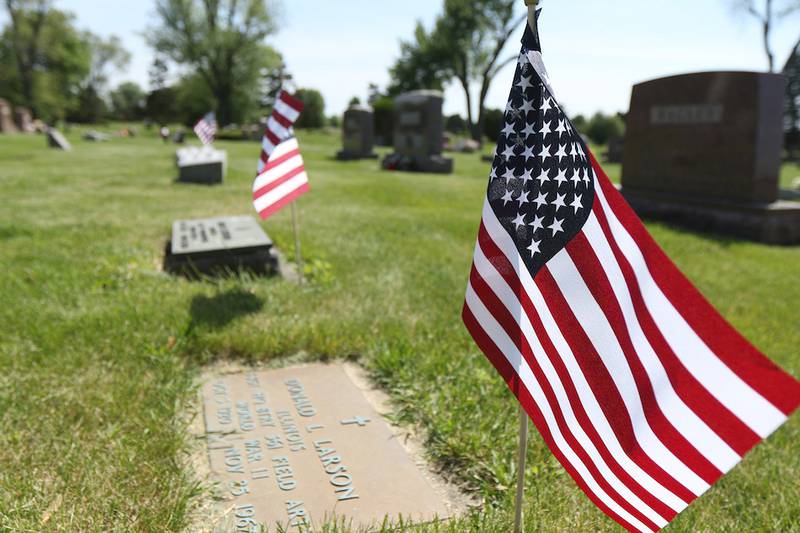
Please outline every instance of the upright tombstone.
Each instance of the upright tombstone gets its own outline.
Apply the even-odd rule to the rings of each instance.
[[[0,98],[0,133],[15,133],[17,129],[14,123],[12,109],[10,103],[6,100]]]
[[[35,133],[35,129],[31,112],[29,109],[22,107],[15,107],[14,114],[15,123],[20,132],[28,134]]]
[[[709,72],[675,76],[642,83],[634,87],[627,122],[622,174],[622,192],[635,210],[644,216],[664,219],[702,229],[732,233],[737,236],[769,243],[800,243],[800,204],[778,200],[783,134],[782,127],[785,78],[779,74],[740,72]]]
[[[453,173],[453,160],[441,156],[444,127],[442,110],[443,96],[440,91],[420,90],[403,94],[395,99],[394,152],[384,159],[382,165],[384,169],[442,173]]]
[[[234,216],[192,220],[178,220],[173,223],[171,240],[167,244],[164,262],[165,271],[195,279],[202,275],[214,276],[246,271],[260,275],[270,275],[278,272],[278,257],[271,240],[252,216]]]
[[[227,153],[223,150],[217,150],[209,146],[205,146],[201,148],[193,147],[180,148],[176,152],[176,163],[179,171],[178,182],[210,185],[223,183],[227,162]]]
[[[71,151],[71,145],[63,135],[62,133],[55,128],[51,127],[47,129],[46,135],[48,144],[49,147],[67,151]]]
[[[375,159],[379,156],[373,152],[374,140],[374,114],[371,108],[359,105],[352,105],[345,111],[343,119],[343,150],[337,154],[337,158],[341,160],[368,159]]]

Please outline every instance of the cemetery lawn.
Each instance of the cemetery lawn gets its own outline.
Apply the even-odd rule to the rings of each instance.
[[[47,149],[41,136],[0,136],[0,527],[0,531],[180,531],[202,522],[212,491],[192,470],[189,458],[198,445],[185,431],[198,377],[207,364],[217,361],[276,364],[347,359],[360,362],[394,401],[396,422],[425,430],[428,454],[434,463],[483,502],[483,508],[447,525],[420,527],[424,531],[509,531],[512,518],[517,419],[516,401],[466,333],[459,317],[489,169],[476,155],[456,155],[456,175],[442,176],[379,172],[376,161],[341,163],[330,158],[340,146],[338,133],[305,133],[300,138],[313,191],[300,200],[303,252],[311,282],[302,287],[276,279],[239,278],[216,282],[190,282],[161,273],[163,250],[173,219],[251,213],[250,189],[258,144],[219,142],[229,155],[228,180],[219,188],[175,184],[174,147],[157,141],[151,131],[137,138],[90,144],[74,129],[71,154]],[[652,222],[648,227],[667,252],[732,323],[769,356],[795,376],[800,376],[800,247],[776,247],[699,234]],[[800,416],[796,415],[672,524],[669,531],[800,531]],[[534,430],[529,451],[525,506],[527,531],[619,531],[583,495],[553,459]],[[291,225],[288,210],[263,224],[281,250],[292,256]],[[785,170],[785,182],[800,174],[796,165]]]

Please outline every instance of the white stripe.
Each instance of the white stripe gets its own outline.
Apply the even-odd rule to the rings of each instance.
[[[289,129],[280,124],[275,118],[271,116],[268,120],[267,126],[270,131],[277,136],[279,140],[283,140],[290,136],[291,133]]]
[[[262,151],[267,154],[268,158],[270,156],[275,149],[275,147],[266,135],[262,138]]]
[[[275,110],[292,123],[296,121],[300,113],[292,107],[287,104],[279,98],[275,101],[274,110]]]
[[[307,173],[303,172],[265,194],[254,200],[254,205],[257,212],[261,212],[290,194],[308,182]]]
[[[294,136],[282,142],[274,148],[271,152],[269,156],[268,161],[274,160],[281,157],[286,154],[294,150],[299,149],[299,145],[297,140]]]
[[[620,495],[651,520],[662,528],[669,522],[647,505],[623,483],[607,465],[577,419],[561,380],[543,348],[525,312],[516,296],[494,267],[489,263],[479,246],[476,246],[474,264],[480,275],[516,320],[531,349],[538,364],[542,370],[554,393],[565,421],[571,432],[589,456],[601,474]],[[635,466],[629,474],[635,479],[640,471],[616,444],[621,456],[618,461],[625,471],[628,465]],[[650,481],[649,476],[641,472]]]
[[[565,363],[573,357],[572,353],[547,305],[545,300],[524,264],[520,265],[519,252],[507,232],[500,224],[487,200],[484,205],[483,218],[484,225],[496,244],[515,268],[517,275],[549,332],[556,348],[564,358]],[[694,494],[699,495],[708,489],[709,485],[678,459],[656,436],[646,419],[642,416],[637,417],[628,411],[635,437],[641,448],[650,458],[671,476]],[[569,371],[575,381],[583,374],[576,362]],[[589,384],[584,381],[586,388]]]
[[[626,327],[637,355],[651,381],[658,405],[669,421],[699,452],[717,468],[723,472],[727,472],[741,460],[740,456],[682,401],[673,388],[669,377],[661,361],[643,331],[636,315],[627,284],[624,277],[594,213],[592,213],[583,228],[589,242],[607,276],[621,309]]]
[[[634,527],[642,531],[652,531],[624,509],[600,487],[579,457],[574,452],[562,435],[545,396],[530,368],[514,344],[488,311],[478,297],[470,283],[467,288],[466,301],[468,307],[486,333],[500,350],[518,375],[539,409],[552,436],[555,444],[570,464],[594,494],[615,513]]]
[[[275,181],[288,174],[297,168],[305,165],[302,158],[299,154],[292,157],[278,165],[258,175],[253,184],[253,193],[266,185]]]
[[[617,218],[607,201],[595,177],[595,191],[608,220],[612,235],[631,267],[637,280],[642,298],[657,326],[672,350],[683,364],[712,395],[763,439],[786,421],[786,416],[745,382],[717,357],[674,307],[652,277],[644,257],[634,240]]]

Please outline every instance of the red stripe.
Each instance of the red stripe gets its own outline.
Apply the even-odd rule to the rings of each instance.
[[[563,335],[571,349],[588,383],[619,443],[630,459],[655,480],[671,492],[688,503],[695,499],[695,495],[672,477],[647,455],[636,440],[631,421],[624,403],[609,374],[590,342],[582,333],[580,326],[559,292],[555,301],[546,300],[554,319],[558,322]],[[516,289],[517,295],[526,314],[531,319],[540,341],[547,340],[543,344],[564,383],[571,383],[568,372],[555,348],[551,343],[528,295],[523,287],[516,288],[519,281],[513,267],[501,250],[496,245],[482,223],[479,233],[479,244],[485,255],[506,281],[512,289]],[[567,331],[581,333],[573,336],[566,335]],[[566,320],[558,320],[562,314]]]
[[[253,193],[253,199],[255,200],[286,182],[305,171],[305,167],[301,164],[300,166],[295,168],[278,178],[264,185]]]
[[[568,444],[578,456],[604,491],[622,507],[638,519],[653,529],[658,527],[614,489],[595,465],[588,453],[574,436],[567,424],[563,413],[551,386],[536,360],[529,343],[523,336],[515,319],[473,267],[470,278],[474,291],[508,335],[527,362],[546,397],[561,432]],[[661,503],[635,482],[618,464],[607,450],[577,401],[577,411],[572,400],[570,401],[579,424],[598,450],[609,469],[635,494],[648,505],[668,520],[677,514]],[[562,383],[572,385],[568,377],[560,376]],[[518,281],[516,290],[523,290]]]
[[[300,155],[299,147],[298,148],[272,160],[269,160],[263,169],[262,173],[266,172],[271,169],[285,162],[293,157]]]
[[[667,343],[644,303],[639,286],[631,266],[625,258],[612,234],[605,214],[599,202],[595,201],[593,211],[622,272],[632,300],[637,319],[644,333],[668,374],[675,390],[688,406],[718,435],[734,449],[739,455],[743,455],[762,439],[723,405],[687,370]]]
[[[569,463],[556,445],[544,419],[530,394],[524,386],[514,370],[492,340],[485,332],[467,306],[465,305],[462,312],[462,318],[473,339],[505,381],[535,425],[550,450],[577,484],[598,508],[629,531],[637,532],[639,531],[615,513],[594,494],[582,478]]]
[[[304,104],[302,101],[291,95],[285,91],[281,91],[279,95],[279,99],[299,113],[304,109]]]
[[[266,208],[259,212],[259,214],[262,219],[266,219],[286,205],[290,203],[309,190],[309,186],[308,183],[304,183],[289,194],[283,197]]]
[[[763,355],[726,321],[679,270],[653,240],[635,214],[606,176],[592,155],[592,164],[603,193],[610,207],[631,236],[636,242],[647,264],[653,278],[672,304],[721,361],[770,402],[788,416],[800,405],[800,383]]]
[[[280,124],[284,127],[288,129],[293,123],[293,122],[280,113],[277,109],[273,109],[272,113],[272,117]]]
[[[269,158],[269,154],[268,154],[262,149],[260,156],[260,160],[266,165],[268,162]],[[263,168],[262,171],[260,172],[263,172]]]
[[[280,141],[279,137],[270,129],[268,127],[265,131],[265,135],[271,143],[275,146],[279,145],[281,141]]]

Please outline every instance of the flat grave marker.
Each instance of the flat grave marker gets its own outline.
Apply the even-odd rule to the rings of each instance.
[[[280,524],[289,531],[307,530],[308,526],[318,527],[328,519],[344,520],[356,529],[377,525],[386,517],[425,522],[450,516],[450,508],[443,495],[431,483],[343,365],[317,365],[224,375],[212,379],[202,387],[206,434],[211,471],[224,495],[226,510],[232,507],[237,531],[257,531],[258,524],[266,524],[271,532]]]
[[[194,183],[210,185],[223,183],[227,165],[227,152],[223,150],[217,150],[210,147],[199,148],[195,147],[189,147],[176,150],[176,162],[179,172],[178,181],[185,183]]]

